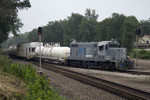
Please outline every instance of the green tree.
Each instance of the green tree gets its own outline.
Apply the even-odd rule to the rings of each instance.
[[[137,19],[135,18],[137,17],[131,16],[126,16],[122,14],[114,13],[113,12],[112,17],[104,19],[102,22],[100,22],[97,28],[98,32],[98,37],[100,37],[100,40],[107,40],[116,39],[120,42],[122,46],[127,48],[130,52],[133,47],[133,45],[135,41],[135,31],[136,29],[139,25],[139,23]]]
[[[140,21],[140,27],[142,31],[141,37],[142,36],[145,34],[146,35],[150,35],[150,17],[148,20],[144,20]]]
[[[38,30],[37,29],[33,29],[32,31],[28,33],[27,40],[30,42],[38,42],[39,41],[38,34]]]
[[[46,42],[61,42],[63,37],[63,30],[61,25],[61,21],[56,21],[54,22],[49,22],[47,26],[43,27],[43,41]]]
[[[18,0],[0,0],[0,43],[1,43],[8,38],[9,33],[13,33],[16,37],[18,30],[19,32],[19,28],[23,26],[21,25],[23,25],[18,17],[18,10],[28,8],[32,7],[31,6],[29,0],[22,0],[24,1]]]
[[[86,19],[89,20],[95,20],[96,21],[98,17],[98,13],[97,15],[95,10],[87,9],[86,8],[85,15]]]
[[[81,36],[80,29],[81,24],[85,17],[79,14],[73,13],[72,14],[70,17],[69,16],[67,20],[64,20],[63,24],[62,22],[63,32],[63,42],[65,45],[69,45],[72,41],[73,40],[80,41],[81,40]]]
[[[109,18],[107,18],[101,22],[98,23],[97,28],[96,28],[98,33],[96,39],[98,41],[110,40],[111,39],[110,35],[111,25],[111,21],[113,21]]]
[[[85,13],[85,17],[84,22],[83,20],[80,27],[81,41],[94,41],[95,39],[95,35],[97,38],[97,30],[96,29],[98,24],[97,20],[98,16],[98,14],[96,14],[95,10],[87,9],[86,9]]]
[[[134,45],[133,45],[135,41],[136,29],[138,26],[139,28],[139,23],[137,19],[135,19],[137,18],[133,16],[130,16],[126,17],[126,18],[124,22],[124,28],[123,37],[121,39],[123,40],[121,42],[123,47],[125,47],[130,51],[133,49]]]
[[[87,41],[88,42],[96,40],[95,39],[96,36],[97,38],[97,34],[96,27],[98,24],[98,22],[94,20],[85,20],[87,21],[83,21],[80,28],[80,32],[82,35],[81,36],[81,40],[79,41]]]

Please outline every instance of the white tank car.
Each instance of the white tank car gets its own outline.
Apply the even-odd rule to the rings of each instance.
[[[70,48],[68,47],[59,47],[47,46],[45,47],[41,47],[41,56],[43,59],[52,60],[63,62],[64,62],[67,57],[68,59],[68,57],[70,54]],[[40,55],[39,48],[38,46],[35,50],[35,53],[38,57]]]

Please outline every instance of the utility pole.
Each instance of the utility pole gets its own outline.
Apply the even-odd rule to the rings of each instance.
[[[141,30],[142,29],[136,29],[136,67],[137,69],[139,65],[138,64],[138,35],[140,34]]]
[[[138,37],[136,33],[136,68],[138,68]]]

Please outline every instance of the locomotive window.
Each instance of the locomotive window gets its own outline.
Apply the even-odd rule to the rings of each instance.
[[[108,45],[106,45],[106,51],[108,49]]]
[[[72,44],[71,47],[78,47],[78,44]]]
[[[103,51],[104,47],[104,45],[100,46],[99,45],[99,50],[102,51]]]
[[[122,47],[118,44],[109,44],[110,49],[111,48],[113,48]]]

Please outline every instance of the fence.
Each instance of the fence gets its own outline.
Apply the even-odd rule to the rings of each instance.
[[[135,68],[139,68],[145,70],[150,70],[150,60],[145,60],[139,59],[135,60],[137,59],[131,59],[133,60],[135,64]]]

